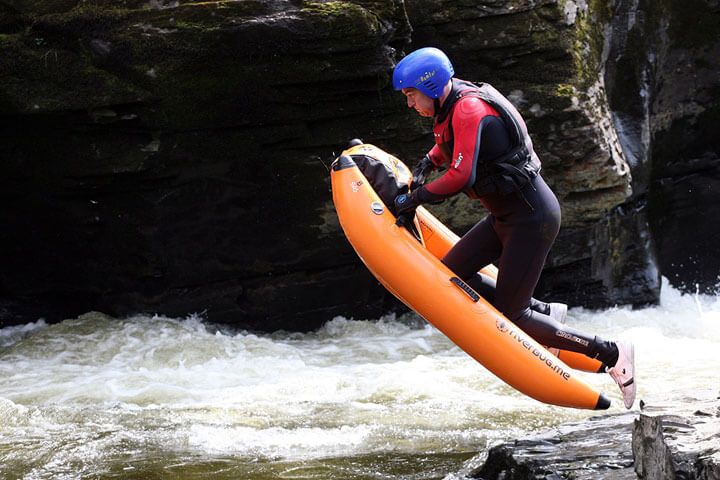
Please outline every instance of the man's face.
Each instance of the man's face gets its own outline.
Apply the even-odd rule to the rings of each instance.
[[[406,97],[408,108],[414,108],[418,113],[418,114],[424,117],[434,117],[434,100],[418,90],[414,88],[405,88],[401,91]]]

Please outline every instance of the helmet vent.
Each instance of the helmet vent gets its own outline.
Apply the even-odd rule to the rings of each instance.
[[[437,90],[437,85],[432,81],[429,80],[422,83],[426,88],[434,92],[438,91]]]

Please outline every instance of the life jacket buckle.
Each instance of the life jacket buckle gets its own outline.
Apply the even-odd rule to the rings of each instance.
[[[531,162],[527,162],[524,166],[523,169],[526,171],[530,178],[536,178],[538,175],[539,171]]]

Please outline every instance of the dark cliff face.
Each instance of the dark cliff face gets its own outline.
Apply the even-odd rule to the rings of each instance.
[[[563,203],[564,226],[539,291],[578,304],[648,303],[658,299],[657,270],[653,270],[652,240],[657,239],[663,263],[676,238],[693,245],[692,238],[668,236],[676,217],[662,215],[660,205],[678,194],[672,184],[677,166],[687,180],[718,158],[711,127],[718,125],[714,107],[687,113],[655,131],[644,153],[653,169],[633,171],[633,189],[649,194],[639,200],[632,197],[624,150],[642,145],[628,128],[616,134],[618,119],[648,118],[647,111],[670,111],[677,98],[658,86],[650,110],[637,107],[642,91],[626,86],[639,64],[623,58],[631,48],[650,50],[650,45],[615,41],[615,63],[608,63],[603,37],[613,15],[593,4],[581,9],[572,2],[440,2],[388,0],[342,2],[297,0],[196,2],[151,0],[43,2],[0,0],[0,145],[1,219],[0,323],[9,324],[44,318],[57,320],[95,309],[117,316],[140,311],[179,315],[206,310],[209,319],[257,329],[312,329],[336,314],[375,317],[397,305],[369,274],[344,239],[333,210],[326,167],[348,139],[359,136],[413,163],[431,144],[430,126],[405,109],[403,98],[388,86],[392,68],[400,55],[424,44],[446,48],[464,79],[491,82],[511,97],[525,115],[548,179]],[[459,198],[437,211],[459,233],[473,224],[482,212]],[[703,95],[711,97],[712,43],[699,41],[689,52],[707,63]],[[693,164],[679,160],[664,144],[692,154]],[[644,198],[650,198],[654,237],[648,233]],[[712,191],[700,195],[698,213],[712,204]],[[655,81],[681,80],[662,68]],[[705,128],[692,128],[687,119],[699,119]],[[670,6],[657,16],[676,14]]]
[[[615,2],[606,73],[609,103],[627,156],[633,172],[633,189],[636,203],[645,206],[657,252],[659,270],[676,286],[692,292],[698,287],[705,292],[717,292],[720,259],[719,234],[716,219],[720,211],[720,138],[717,133],[720,122],[720,36],[720,6],[713,1],[692,0],[688,2],[667,1],[659,2]]]
[[[385,88],[394,60],[391,44],[409,28],[399,2],[322,3],[318,2],[125,2],[57,2],[52,10],[42,2],[5,2],[0,40],[2,128],[2,236],[3,266],[0,287],[6,318],[24,321],[42,316],[57,320],[95,308],[119,315],[137,311],[156,311],[175,316],[206,309],[211,320],[235,322],[262,329],[311,329],[339,311],[360,311],[377,317],[385,308],[382,290],[358,262],[333,218],[327,170],[333,152],[354,135],[381,141],[396,127],[400,101]]]

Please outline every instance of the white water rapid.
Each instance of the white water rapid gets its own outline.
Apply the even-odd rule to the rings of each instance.
[[[199,318],[177,319],[143,316],[121,319],[91,313],[53,325],[40,322],[0,330],[0,479],[140,478],[331,479],[440,478],[460,468],[465,460],[493,444],[598,413],[547,406],[524,396],[503,384],[429,325],[412,315],[371,320],[335,319],[315,333],[258,335],[205,324]],[[661,306],[643,309],[615,308],[604,311],[570,310],[568,324],[608,338],[630,338],[636,343],[638,398],[658,403],[680,402],[689,391],[716,395],[720,389],[720,296],[682,295],[664,283]],[[582,374],[587,381],[600,387],[613,401],[610,413],[623,411],[619,392],[608,375]]]

